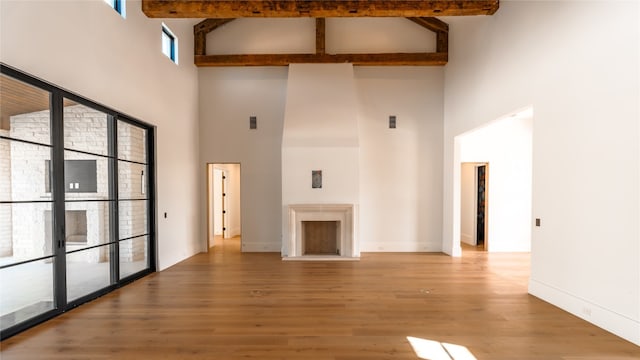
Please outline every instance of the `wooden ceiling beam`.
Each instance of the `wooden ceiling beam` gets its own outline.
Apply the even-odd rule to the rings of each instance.
[[[194,51],[195,55],[206,55],[206,35],[210,32],[236,19],[232,18],[226,19],[207,19],[202,21],[194,26]]]
[[[441,20],[434,17],[408,17],[407,19],[429,30],[437,33],[440,32],[449,32],[449,25]]]
[[[326,22],[324,18],[316,18],[316,54],[325,54],[326,50]]]
[[[236,19],[232,18],[215,19],[211,18],[202,21],[194,26],[194,33],[201,32],[208,33],[229,22],[230,22]]]
[[[443,53],[448,53],[448,41],[449,25],[446,23],[436,18],[432,17],[409,17],[408,20],[412,21],[421,26],[431,31],[436,33],[436,51]]]
[[[375,0],[284,0],[263,1],[251,0],[245,1],[237,0],[142,0],[142,10],[149,18],[217,18],[262,17],[313,17],[317,18],[336,17],[418,17],[451,16],[493,15],[499,9],[499,0],[397,0],[393,1]]]
[[[397,53],[375,54],[325,54],[321,53],[311,54],[258,54],[236,55],[196,55],[194,61],[196,66],[202,67],[223,66],[286,66],[293,63],[352,63],[353,65],[378,66],[441,66],[446,64],[448,60],[448,53]]]

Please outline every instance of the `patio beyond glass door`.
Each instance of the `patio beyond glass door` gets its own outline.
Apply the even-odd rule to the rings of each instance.
[[[4,75],[0,75],[0,89],[2,96],[0,107],[0,332],[52,310],[56,307],[54,285],[54,278],[56,261],[54,244],[52,215],[53,209],[53,195],[46,185],[47,179],[46,164],[51,161],[52,152],[51,131],[51,93]]]
[[[112,285],[112,247],[115,242],[111,233],[112,211],[115,201],[115,195],[110,188],[110,181],[113,177],[112,160],[114,156],[114,147],[109,144],[109,122],[113,120],[109,115],[85,105],[65,99],[63,116],[64,138],[65,239],[67,303]]]
[[[113,110],[34,78],[0,63],[0,338],[4,339],[80,304],[107,293],[128,282],[155,270],[154,232],[155,224],[154,210],[155,194],[153,175],[153,128]]]

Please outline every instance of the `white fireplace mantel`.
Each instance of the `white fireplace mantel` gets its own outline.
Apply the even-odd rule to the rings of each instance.
[[[288,206],[288,233],[285,238],[287,242],[288,253],[282,260],[356,260],[360,257],[357,229],[357,206],[350,204],[294,204]],[[327,256],[303,255],[302,242],[302,221],[336,221],[340,222],[340,244],[341,254]]]

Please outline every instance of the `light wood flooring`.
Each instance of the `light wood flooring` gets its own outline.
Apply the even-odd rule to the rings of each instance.
[[[527,294],[529,254],[493,254],[465,250],[463,258],[453,258],[440,254],[365,253],[359,262],[283,262],[277,253],[240,253],[238,238],[221,241],[209,254],[199,254],[160,273],[154,274],[0,343],[2,360],[21,359],[223,359],[452,359],[459,360],[488,359],[603,360],[640,359],[640,348]],[[414,350],[410,342],[424,347]]]

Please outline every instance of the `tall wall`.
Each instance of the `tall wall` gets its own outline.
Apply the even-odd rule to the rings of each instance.
[[[126,20],[102,1],[4,1],[0,2],[0,61],[141,120],[157,126],[158,264],[161,270],[202,250],[205,244],[199,238],[198,200],[200,176],[197,164],[198,152],[198,116],[197,71],[192,62],[193,46],[191,41],[194,21],[170,20],[164,21],[179,39],[179,66],[173,63],[160,52],[161,19],[147,19],[141,11],[141,3],[136,0],[127,0]]]
[[[360,245],[362,251],[439,251],[441,247],[442,162],[443,68],[419,67],[354,67],[355,86],[358,99],[360,159]],[[240,162],[242,166],[242,199],[243,251],[281,251],[281,148],[287,79],[287,67],[239,68],[203,68],[199,69],[201,145],[201,162],[204,176],[204,164],[218,162]],[[209,34],[208,45],[212,53],[267,51],[259,40],[271,33],[287,34],[289,47],[275,43],[274,51],[289,51],[292,46],[302,52],[308,39],[307,24],[313,33],[313,23],[291,21],[299,26],[298,31],[288,21],[283,25],[271,19],[240,19]],[[404,19],[370,19],[349,24],[340,22],[341,28],[360,33],[364,31],[389,39],[384,46],[371,50],[384,51],[415,51],[408,44],[428,44],[429,32]],[[333,36],[327,47],[339,49],[357,45],[354,38]],[[388,129],[389,115],[397,115],[398,129]],[[258,117],[258,130],[249,130],[249,116]],[[327,32],[333,31],[328,21]],[[207,208],[203,201],[201,209]]]
[[[360,216],[361,222],[360,227],[361,251],[441,251],[442,157],[443,69],[435,67],[355,67],[356,86],[360,101],[360,191],[361,197]],[[396,116],[397,125],[396,129],[389,129],[389,116]]]
[[[203,68],[199,70],[201,169],[204,178],[207,163],[241,163],[241,197],[242,247],[243,251],[280,251],[281,217],[281,147],[284,110],[284,100],[286,95],[287,67],[271,68]],[[249,130],[249,116],[257,116],[257,130]],[[207,226],[203,215],[201,219],[203,229]],[[205,198],[202,197],[201,207],[205,210]]]
[[[454,254],[455,209],[459,199],[459,170],[455,165],[459,158],[459,151],[454,140],[455,136],[528,105],[533,105],[533,218],[541,218],[541,227],[533,227],[530,293],[640,345],[640,193],[639,68],[639,11],[637,2],[574,2],[502,1],[500,10],[492,17],[450,19],[450,61],[445,70],[445,88],[443,249]]]
[[[488,232],[486,240],[488,252],[515,252],[530,251],[532,222],[531,217],[532,201],[531,197],[532,181],[532,119],[529,115],[521,118],[509,117],[493,122],[489,125],[459,136],[460,150],[460,162],[488,163],[488,170],[486,180],[487,218],[485,219]],[[460,239],[473,238],[475,243],[475,231],[473,227],[475,216],[475,209],[473,204],[467,216],[461,211]],[[465,199],[461,199],[460,206],[463,211]],[[475,196],[470,199],[474,203]]]

